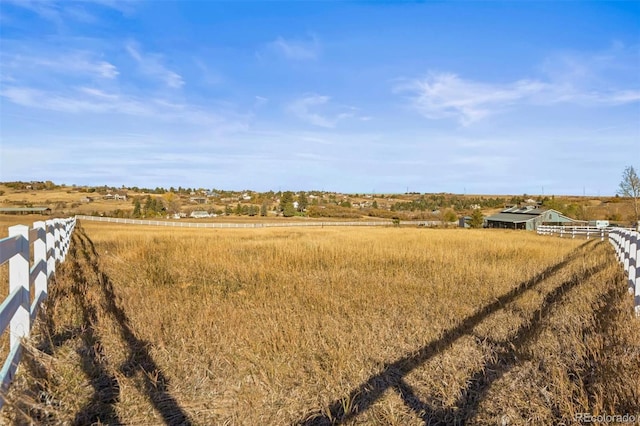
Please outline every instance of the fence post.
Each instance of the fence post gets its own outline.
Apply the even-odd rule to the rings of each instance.
[[[67,224],[66,220],[62,220],[61,222],[60,239],[61,249],[60,258],[60,262],[63,262],[65,258],[66,254],[67,232]]]
[[[630,243],[630,235],[629,231],[624,230],[626,231],[623,231],[624,237],[622,246],[623,252],[623,266],[625,271],[629,271],[629,267]]]
[[[38,222],[34,222],[34,227],[37,231],[37,239],[33,242],[34,252],[34,265],[39,265],[40,261],[44,263],[44,268],[43,273],[39,273],[35,278],[34,282],[35,286],[35,300],[39,299],[42,292],[45,299],[48,293],[47,286],[48,271],[47,256],[46,231],[45,222],[41,221]]]
[[[636,252],[635,261],[636,265],[635,280],[635,296],[634,300],[636,317],[640,317],[640,232],[636,232]]]
[[[48,220],[45,222],[46,236],[46,248],[47,252],[46,256],[47,262],[47,278],[55,272],[55,245],[54,224],[54,220]]]
[[[17,289],[21,289],[21,304],[10,322],[10,347],[12,350],[19,344],[22,337],[28,337],[30,332],[29,285],[30,274],[29,267],[29,230],[28,226],[22,225],[16,225],[8,228],[9,236],[21,236],[20,252],[9,260],[9,292],[12,293]]]
[[[54,251],[55,249],[54,257],[56,264],[61,258],[61,252],[60,227],[60,223],[59,219],[54,219]]]
[[[626,269],[628,276],[628,284],[630,292],[635,295],[634,299],[636,310],[637,312],[640,307],[638,304],[639,300],[637,298],[640,294],[638,290],[639,285],[638,281],[637,270],[638,258],[637,260],[638,246],[638,233],[636,232],[630,231],[628,256],[625,260],[625,264],[628,264],[628,269]]]

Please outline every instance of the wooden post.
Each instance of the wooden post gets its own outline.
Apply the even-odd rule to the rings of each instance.
[[[28,226],[22,225],[16,225],[8,228],[9,236],[21,236],[19,252],[9,260],[9,291],[11,295],[15,290],[20,289],[22,293],[20,306],[14,315],[10,322],[10,346],[11,350],[17,347],[23,337],[28,337],[30,332],[29,281],[30,276],[29,265],[29,230]]]

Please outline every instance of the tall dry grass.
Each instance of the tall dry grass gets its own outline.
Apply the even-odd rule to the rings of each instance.
[[[563,345],[565,332],[576,337],[585,331],[603,334],[613,329],[602,323],[602,313],[593,314],[593,326],[581,319],[592,310],[587,304],[624,286],[607,244],[541,237],[525,232],[375,228],[175,230],[86,223],[74,238],[73,255],[46,310],[50,318],[40,337],[53,359],[32,350],[32,361],[48,374],[44,379],[34,373],[23,379],[22,390],[12,406],[55,420],[116,419],[132,425],[166,422],[171,411],[197,424],[319,424],[337,422],[384,424],[464,423],[470,421],[495,424],[511,401],[519,410],[509,418],[524,420],[525,395],[509,401],[510,376],[525,377],[533,387],[551,379],[560,390],[570,383],[553,368],[562,368],[562,354],[548,375],[527,373],[519,357],[543,362]],[[564,419],[576,405],[571,398],[534,417],[542,421]],[[54,410],[24,396],[37,389],[57,401]],[[619,324],[625,313],[622,307],[618,316],[607,317],[611,324]],[[568,340],[572,344],[585,344],[597,355],[600,345]],[[627,343],[640,341],[637,334],[627,330]],[[111,396],[111,400],[96,402],[101,392]],[[555,312],[552,307],[566,304],[568,310]],[[573,318],[573,329],[561,328]],[[595,388],[591,392],[600,396],[604,388]],[[601,290],[593,283],[607,282]],[[501,371],[494,378],[487,371]]]

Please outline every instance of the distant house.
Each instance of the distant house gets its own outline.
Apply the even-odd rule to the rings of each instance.
[[[205,197],[190,197],[190,202],[198,204],[204,204],[207,202],[207,198]]]
[[[591,220],[587,225],[599,228],[605,228],[609,226],[609,221],[607,220]]]
[[[514,207],[508,208],[498,213],[485,218],[485,223],[488,228],[497,228],[516,229],[535,230],[540,225],[568,225],[580,222],[570,218],[553,209],[545,210],[540,209],[535,206],[527,206],[523,207]]]
[[[206,211],[193,211],[192,213],[191,211],[190,217],[195,218],[208,218],[212,216]]]
[[[117,192],[113,193],[109,192],[103,197],[106,200],[113,200],[126,201],[127,199],[127,194],[124,192]]]

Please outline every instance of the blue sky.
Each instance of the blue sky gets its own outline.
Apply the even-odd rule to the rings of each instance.
[[[338,2],[111,1],[59,1],[0,0],[0,180],[52,180],[58,183],[156,187],[162,186],[265,190],[326,190],[346,192],[439,192],[499,194],[615,194],[624,166],[640,167],[640,2]]]

